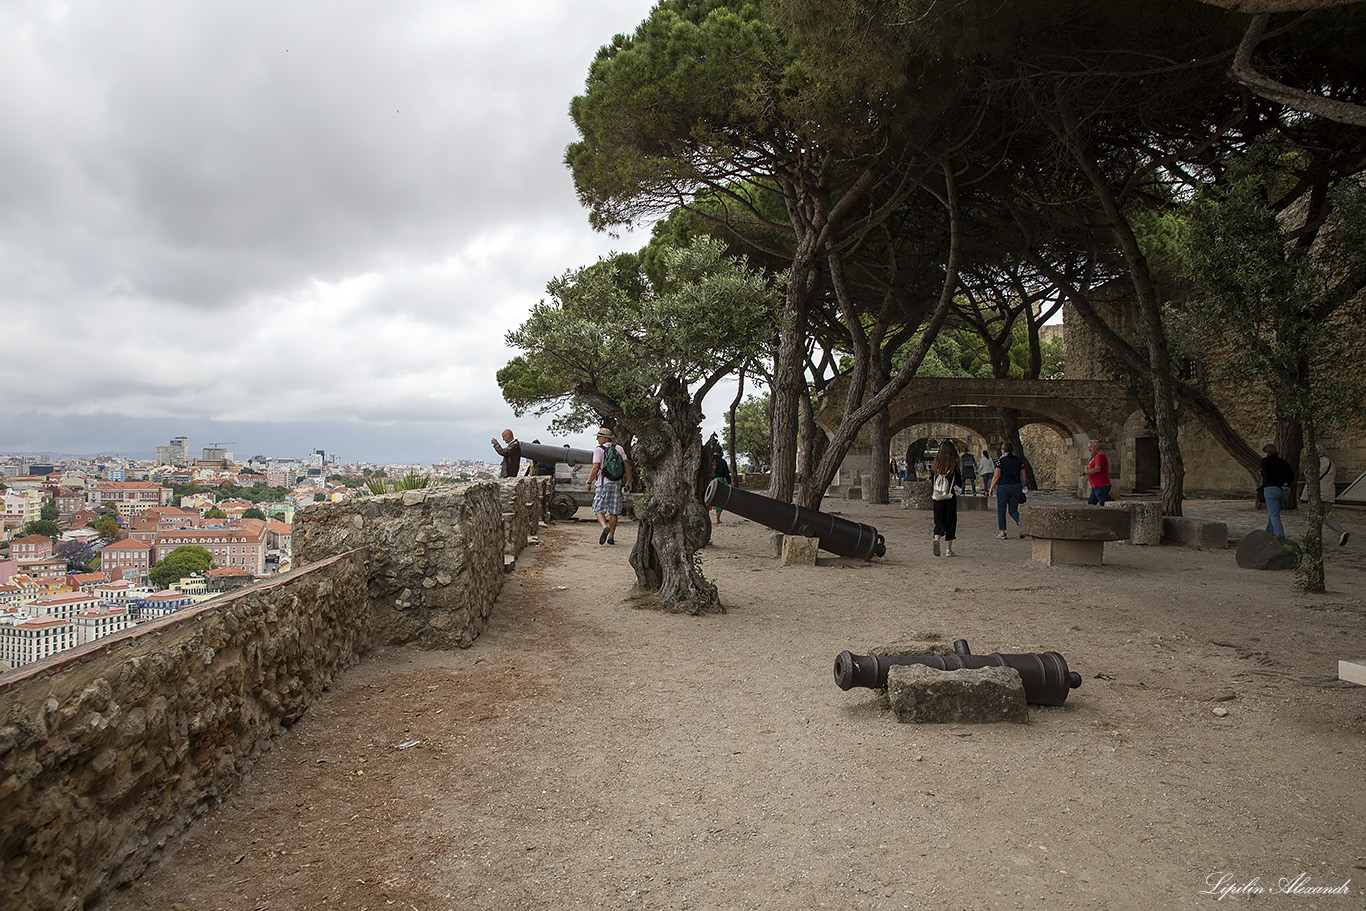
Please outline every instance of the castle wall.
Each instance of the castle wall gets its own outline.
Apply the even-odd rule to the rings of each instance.
[[[430,647],[468,646],[485,627],[506,568],[547,514],[552,478],[521,478],[396,493],[304,508],[295,515],[296,570],[0,676],[0,907],[61,911],[81,910],[152,865],[199,816],[228,797],[280,734],[297,720],[345,669],[354,665],[378,642],[407,642]]]

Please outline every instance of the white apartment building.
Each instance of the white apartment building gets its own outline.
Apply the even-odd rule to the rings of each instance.
[[[73,620],[79,612],[98,608],[99,598],[92,593],[81,591],[62,594],[46,595],[30,603],[29,612],[36,616],[46,616],[66,620]]]
[[[0,667],[7,669],[17,668],[51,656],[72,647],[76,644],[75,624],[71,621],[50,617],[34,617],[26,616],[20,619],[0,619]]]
[[[127,628],[132,625],[127,608],[109,605],[100,606],[78,612],[74,619],[76,638],[76,645],[83,645]]]

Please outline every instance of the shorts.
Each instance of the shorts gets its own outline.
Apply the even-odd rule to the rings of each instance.
[[[594,514],[600,514],[621,515],[623,500],[622,485],[621,481],[602,481],[597,484],[593,497],[592,510]]]

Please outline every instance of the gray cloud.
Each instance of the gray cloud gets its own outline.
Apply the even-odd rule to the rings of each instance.
[[[0,361],[0,450],[87,451],[150,447],[219,420],[240,428],[215,438],[263,435],[251,448],[284,455],[281,445],[330,448],[325,437],[299,442],[296,430],[353,435],[355,456],[382,461],[484,455],[491,427],[514,423],[493,376],[511,355],[501,342],[557,273],[643,241],[592,234],[560,158],[574,133],[566,111],[598,47],[649,15],[648,0],[577,4],[540,0],[500,4],[308,2],[57,4],[29,1],[0,12],[0,282],[10,349]]]

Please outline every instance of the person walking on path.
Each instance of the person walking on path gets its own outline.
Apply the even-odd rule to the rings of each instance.
[[[978,470],[981,476],[983,496],[989,496],[989,491],[990,481],[995,468],[987,450],[983,450],[981,454],[981,458],[978,463]]]
[[[1090,495],[1088,499],[1088,505],[1098,505],[1103,506],[1110,499],[1111,481],[1108,472],[1108,458],[1097,441],[1091,439],[1087,444],[1091,458],[1085,471],[1081,476],[1087,479],[1090,486]]]
[[[963,491],[963,479],[960,468],[960,461],[952,441],[946,439],[941,444],[931,469],[932,480],[932,502],[934,526],[933,555],[941,556],[941,541],[944,547],[943,556],[954,557],[953,542],[956,538],[957,506],[956,493]]]
[[[615,532],[623,503],[623,487],[629,488],[631,481],[631,468],[623,449],[613,442],[613,432],[607,428],[601,426],[597,432],[597,444],[593,452],[593,462],[587,488],[594,491],[592,510],[601,527],[599,543],[615,545]]]
[[[1281,519],[1281,508],[1294,484],[1294,472],[1290,464],[1279,456],[1277,447],[1273,444],[1267,444],[1262,448],[1265,455],[1260,464],[1261,475],[1260,492],[1266,506],[1268,516],[1267,525],[1265,530],[1280,537],[1284,537],[1284,530]]]
[[[1338,536],[1338,546],[1344,546],[1351,535],[1331,516],[1331,506],[1336,500],[1336,465],[1328,455],[1325,447],[1320,444],[1315,447],[1318,455],[1318,479],[1323,515],[1323,524]],[[1307,502],[1310,481],[1306,480],[1301,499]]]
[[[996,461],[989,492],[997,495],[998,539],[1004,540],[1008,537],[1006,531],[1007,525],[1005,517],[1010,516],[1019,525],[1019,506],[1022,501],[1024,488],[1023,479],[1024,461],[1013,453],[1013,444],[1008,442],[1003,445],[1003,455]]]
[[[971,481],[973,495],[977,496],[977,466],[975,458],[969,450],[965,448],[960,458],[960,486],[964,487],[963,491],[966,496],[966,481]]]
[[[501,478],[517,477],[520,470],[521,453],[520,442],[516,440],[511,429],[505,429],[502,433],[503,445],[500,445],[496,437],[490,440],[498,455],[502,456]]]
[[[726,460],[718,444],[712,450],[713,474],[715,479],[729,485],[731,481],[731,474]],[[721,522],[722,507],[718,506],[715,509],[715,524],[720,526]]]

